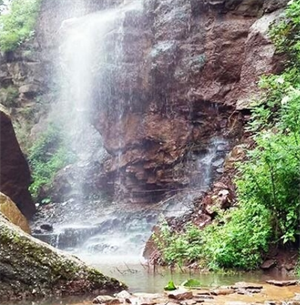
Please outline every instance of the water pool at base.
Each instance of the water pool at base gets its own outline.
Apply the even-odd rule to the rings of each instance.
[[[251,272],[235,274],[222,274],[210,273],[204,274],[197,270],[185,270],[165,268],[159,267],[155,268],[147,266],[139,257],[111,257],[95,256],[91,257],[84,255],[79,255],[81,259],[87,262],[92,266],[96,268],[106,275],[117,279],[126,283],[129,288],[128,290],[133,293],[137,292],[150,293],[162,293],[165,285],[171,280],[177,285],[179,285],[188,279],[192,278],[200,281],[203,287],[214,287],[231,285],[239,281],[257,283],[264,283],[269,279],[292,279],[283,274],[275,273],[265,274],[261,272]],[[1,305],[83,305],[92,304],[93,296],[85,296],[81,297],[54,298],[37,302],[30,301],[26,302],[5,303]]]

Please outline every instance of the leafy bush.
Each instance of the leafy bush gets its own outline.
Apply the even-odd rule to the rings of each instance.
[[[33,36],[37,17],[39,11],[40,5],[41,0],[13,0],[10,7],[9,11],[5,13],[0,16],[0,45],[1,51],[5,52],[14,50],[21,44],[25,41]]]
[[[46,132],[40,136],[40,137],[29,150],[29,162],[32,168],[32,172],[33,182],[30,187],[30,191],[34,198],[37,199],[39,195],[40,191],[43,186],[50,186],[55,175],[58,171],[67,165],[74,161],[74,157],[72,153],[68,150],[66,144],[63,139],[63,135],[59,126],[51,124]]]
[[[186,226],[185,231],[180,234],[172,231],[165,220],[161,224],[159,234],[154,235],[154,240],[159,249],[162,253],[162,258],[166,264],[171,265],[177,264],[181,265],[190,263],[198,259],[201,252],[202,246],[202,242],[200,237],[201,231],[191,224]]]

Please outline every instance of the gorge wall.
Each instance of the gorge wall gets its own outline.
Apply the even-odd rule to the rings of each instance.
[[[0,157],[0,191],[11,198],[16,204],[22,213],[28,218],[32,217],[36,210],[30,194],[28,190],[31,180],[29,168],[20,148],[16,138],[10,118],[4,112],[0,111]]]
[[[261,74],[280,71],[281,64],[267,35],[268,27],[280,13],[280,9],[289,1],[235,0],[228,1],[216,0],[150,0],[146,1],[125,1],[124,6],[139,2],[137,6],[122,12],[105,37],[105,43],[100,44],[91,68],[93,79],[90,95],[92,102],[90,121],[102,136],[103,144],[109,154],[102,163],[92,159],[87,166],[86,176],[88,192],[104,189],[115,193],[116,197],[123,198],[136,202],[150,202],[159,200],[166,194],[188,186],[196,187],[202,182],[194,178],[202,171],[197,166],[197,160],[206,153],[213,140],[222,137],[227,144],[217,149],[221,155],[227,152],[234,144],[238,143],[243,135],[243,116],[249,107],[249,101],[258,94],[256,84]],[[48,109],[55,106],[58,98],[54,89],[59,83],[59,39],[62,22],[69,18],[76,18],[106,8],[119,6],[123,1],[85,1],[84,7],[81,1],[48,1],[43,2],[32,53],[28,54],[26,45],[19,51],[1,58],[1,70],[0,81],[2,86],[14,85],[18,90],[19,107],[10,107],[13,114],[26,104],[30,108],[39,104],[36,98],[42,96],[44,103],[34,115],[32,137],[44,129]],[[63,200],[71,180],[72,166],[58,174],[51,192],[59,200]],[[100,53],[108,54],[99,60]]]

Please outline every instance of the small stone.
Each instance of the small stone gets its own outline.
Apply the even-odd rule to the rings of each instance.
[[[197,291],[196,296],[210,295],[211,293],[211,291],[205,290],[201,291]]]
[[[103,304],[103,303],[107,304],[112,305],[120,304],[121,302],[117,299],[110,296],[104,295],[102,295],[97,297],[93,300],[93,304]]]
[[[292,264],[287,264],[284,266],[287,271],[290,271],[295,269],[295,266]]]
[[[124,290],[114,296],[117,298],[123,298],[123,299],[132,297],[132,296],[128,291]]]
[[[215,289],[211,291],[211,294],[216,296],[223,295],[229,295],[234,293],[234,290],[232,289]]]
[[[30,93],[35,93],[39,91],[40,89],[38,85],[32,84],[26,84],[28,85],[24,85],[20,87],[19,88],[19,93],[23,94]]]
[[[53,231],[53,226],[51,224],[45,223],[46,224],[42,224],[40,227],[41,229],[46,231],[51,232]]]
[[[250,294],[248,290],[243,288],[240,288],[236,290],[236,293],[240,295],[249,295]]]
[[[280,287],[289,286],[293,286],[298,284],[299,282],[296,280],[288,280],[284,281],[272,280],[267,280],[266,282],[271,285],[280,286]]]
[[[197,296],[196,299],[197,301],[201,300],[199,301],[204,300],[210,300],[215,298],[211,295],[204,295],[202,296]]]
[[[262,289],[263,287],[262,285],[253,283],[242,282],[239,282],[235,283],[232,287],[232,289]]]
[[[178,290],[170,292],[167,294],[169,298],[177,300],[183,300],[192,299],[193,297],[193,293],[191,291],[181,290]]]
[[[261,293],[261,289],[247,289],[247,291],[251,294],[256,294]]]

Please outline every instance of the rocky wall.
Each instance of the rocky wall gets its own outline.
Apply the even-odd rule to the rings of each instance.
[[[262,74],[279,71],[282,65],[267,34],[269,25],[279,16],[286,1],[202,1],[165,0],[144,2],[144,9],[127,12],[124,17],[122,33],[116,32],[108,37],[105,45],[112,46],[111,40],[118,41],[124,57],[112,56],[114,65],[109,61],[103,64],[103,69],[109,67],[108,72],[95,75],[93,118],[94,124],[103,137],[104,145],[112,157],[103,165],[107,176],[120,192],[122,197],[126,196],[138,201],[143,200],[150,201],[159,199],[155,194],[162,194],[191,185],[191,170],[196,166],[189,157],[191,152],[196,159],[192,146],[201,147],[207,150],[209,140],[216,136],[223,136],[230,145],[239,141],[243,133],[243,118],[239,110],[248,110],[251,100],[257,96],[257,82]],[[116,48],[102,51],[114,53]]]
[[[115,28],[109,32],[99,46],[91,70],[93,74],[91,122],[102,136],[103,143],[110,156],[103,162],[94,160],[87,166],[86,185],[87,192],[103,189],[108,190],[121,198],[130,198],[134,201],[156,201],[167,193],[190,186],[196,186],[193,176],[202,169],[196,167],[197,160],[206,150],[215,137],[222,137],[231,146],[239,141],[243,133],[243,114],[252,98],[257,97],[257,82],[261,74],[280,71],[282,63],[267,35],[268,27],[279,15],[288,0],[227,0],[152,0],[146,1],[138,0],[143,7],[135,6],[120,15]],[[50,1],[44,0],[38,22],[36,37],[29,54],[27,48],[1,58],[0,83],[7,87],[11,84],[18,89],[18,98],[21,103],[20,110],[38,103],[36,97],[45,101],[39,113],[34,115],[34,127],[31,131],[33,137],[44,129],[49,106],[54,107],[59,98],[56,92],[61,80],[59,73],[59,44],[62,24],[65,19],[76,18],[106,8],[129,5],[134,1],[85,1],[85,6],[81,0]],[[58,200],[72,187],[67,176],[72,168],[59,173],[52,191]],[[104,59],[98,60],[102,53],[107,54]],[[223,150],[223,154],[228,151],[228,147]]]
[[[11,121],[8,115],[0,111],[0,191],[12,199],[20,210],[27,218],[31,218],[36,210],[30,194],[28,188],[31,182],[31,178],[28,164],[21,150],[17,141]]]

